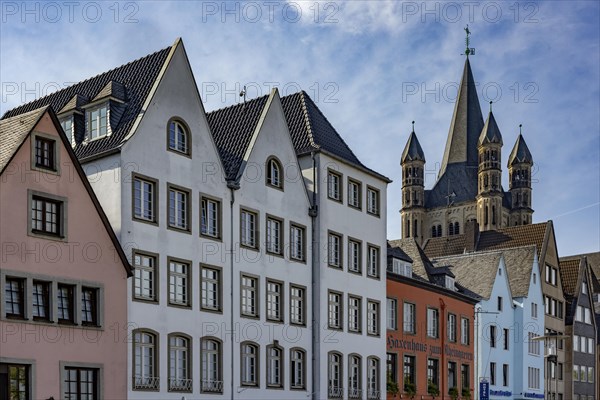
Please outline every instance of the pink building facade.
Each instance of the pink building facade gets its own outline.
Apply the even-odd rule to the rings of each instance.
[[[43,108],[0,122],[0,360],[0,399],[126,399],[127,390],[127,283],[132,271],[105,215],[51,108]]]

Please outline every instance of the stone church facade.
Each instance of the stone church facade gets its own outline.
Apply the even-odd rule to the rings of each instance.
[[[450,236],[462,234],[467,221],[477,220],[481,231],[493,230],[532,223],[532,200],[531,177],[533,158],[520,132],[507,160],[509,179],[509,190],[505,191],[502,186],[502,155],[503,139],[490,106],[489,114],[484,122],[469,59],[467,55],[441,166],[437,180],[431,190],[424,190],[425,155],[414,130],[410,134],[401,158],[402,176],[402,206],[401,213],[403,238],[414,237],[420,245],[428,238]]]

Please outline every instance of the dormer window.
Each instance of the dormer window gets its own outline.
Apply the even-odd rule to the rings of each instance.
[[[189,132],[188,130],[182,121],[175,120],[171,120],[168,125],[168,149],[175,152],[181,153],[185,155],[189,155],[190,143]]]
[[[65,133],[69,143],[73,144],[73,116],[69,116],[60,120],[60,123],[62,128]]]
[[[91,109],[87,111],[86,115],[87,123],[87,128],[88,138],[91,140],[98,138],[105,137],[108,133],[108,104],[106,103]]]
[[[277,188],[281,189],[283,188],[282,175],[282,169],[281,165],[278,160],[272,157],[267,160],[267,185]]]
[[[392,262],[392,272],[400,275],[408,277],[412,277],[412,265],[409,263],[403,262],[402,260],[396,259],[394,258]]]
[[[447,275],[445,277],[445,287],[452,290],[455,290],[455,279]]]

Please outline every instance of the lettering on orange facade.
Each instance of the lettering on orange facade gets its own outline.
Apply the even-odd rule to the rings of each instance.
[[[395,349],[426,353],[429,352],[429,356],[437,355],[441,355],[442,351],[442,346],[435,346],[413,340],[409,340],[397,339],[392,336],[388,336],[387,341],[387,348],[391,350]],[[449,345],[444,345],[444,354],[451,357],[466,360],[473,361],[473,353],[468,352],[457,349]]]

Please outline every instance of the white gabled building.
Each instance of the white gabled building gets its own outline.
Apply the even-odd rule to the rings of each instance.
[[[389,179],[363,166],[304,91],[280,99],[277,90],[266,96],[206,114],[182,41],[178,39],[172,46],[7,112],[4,119],[48,104],[54,108],[123,247],[136,271],[128,290],[128,326],[114,327],[118,340],[128,340],[128,399],[180,399],[186,397],[249,399],[361,398],[378,400],[384,393],[385,338],[381,335],[382,308],[385,303],[386,189]]]

